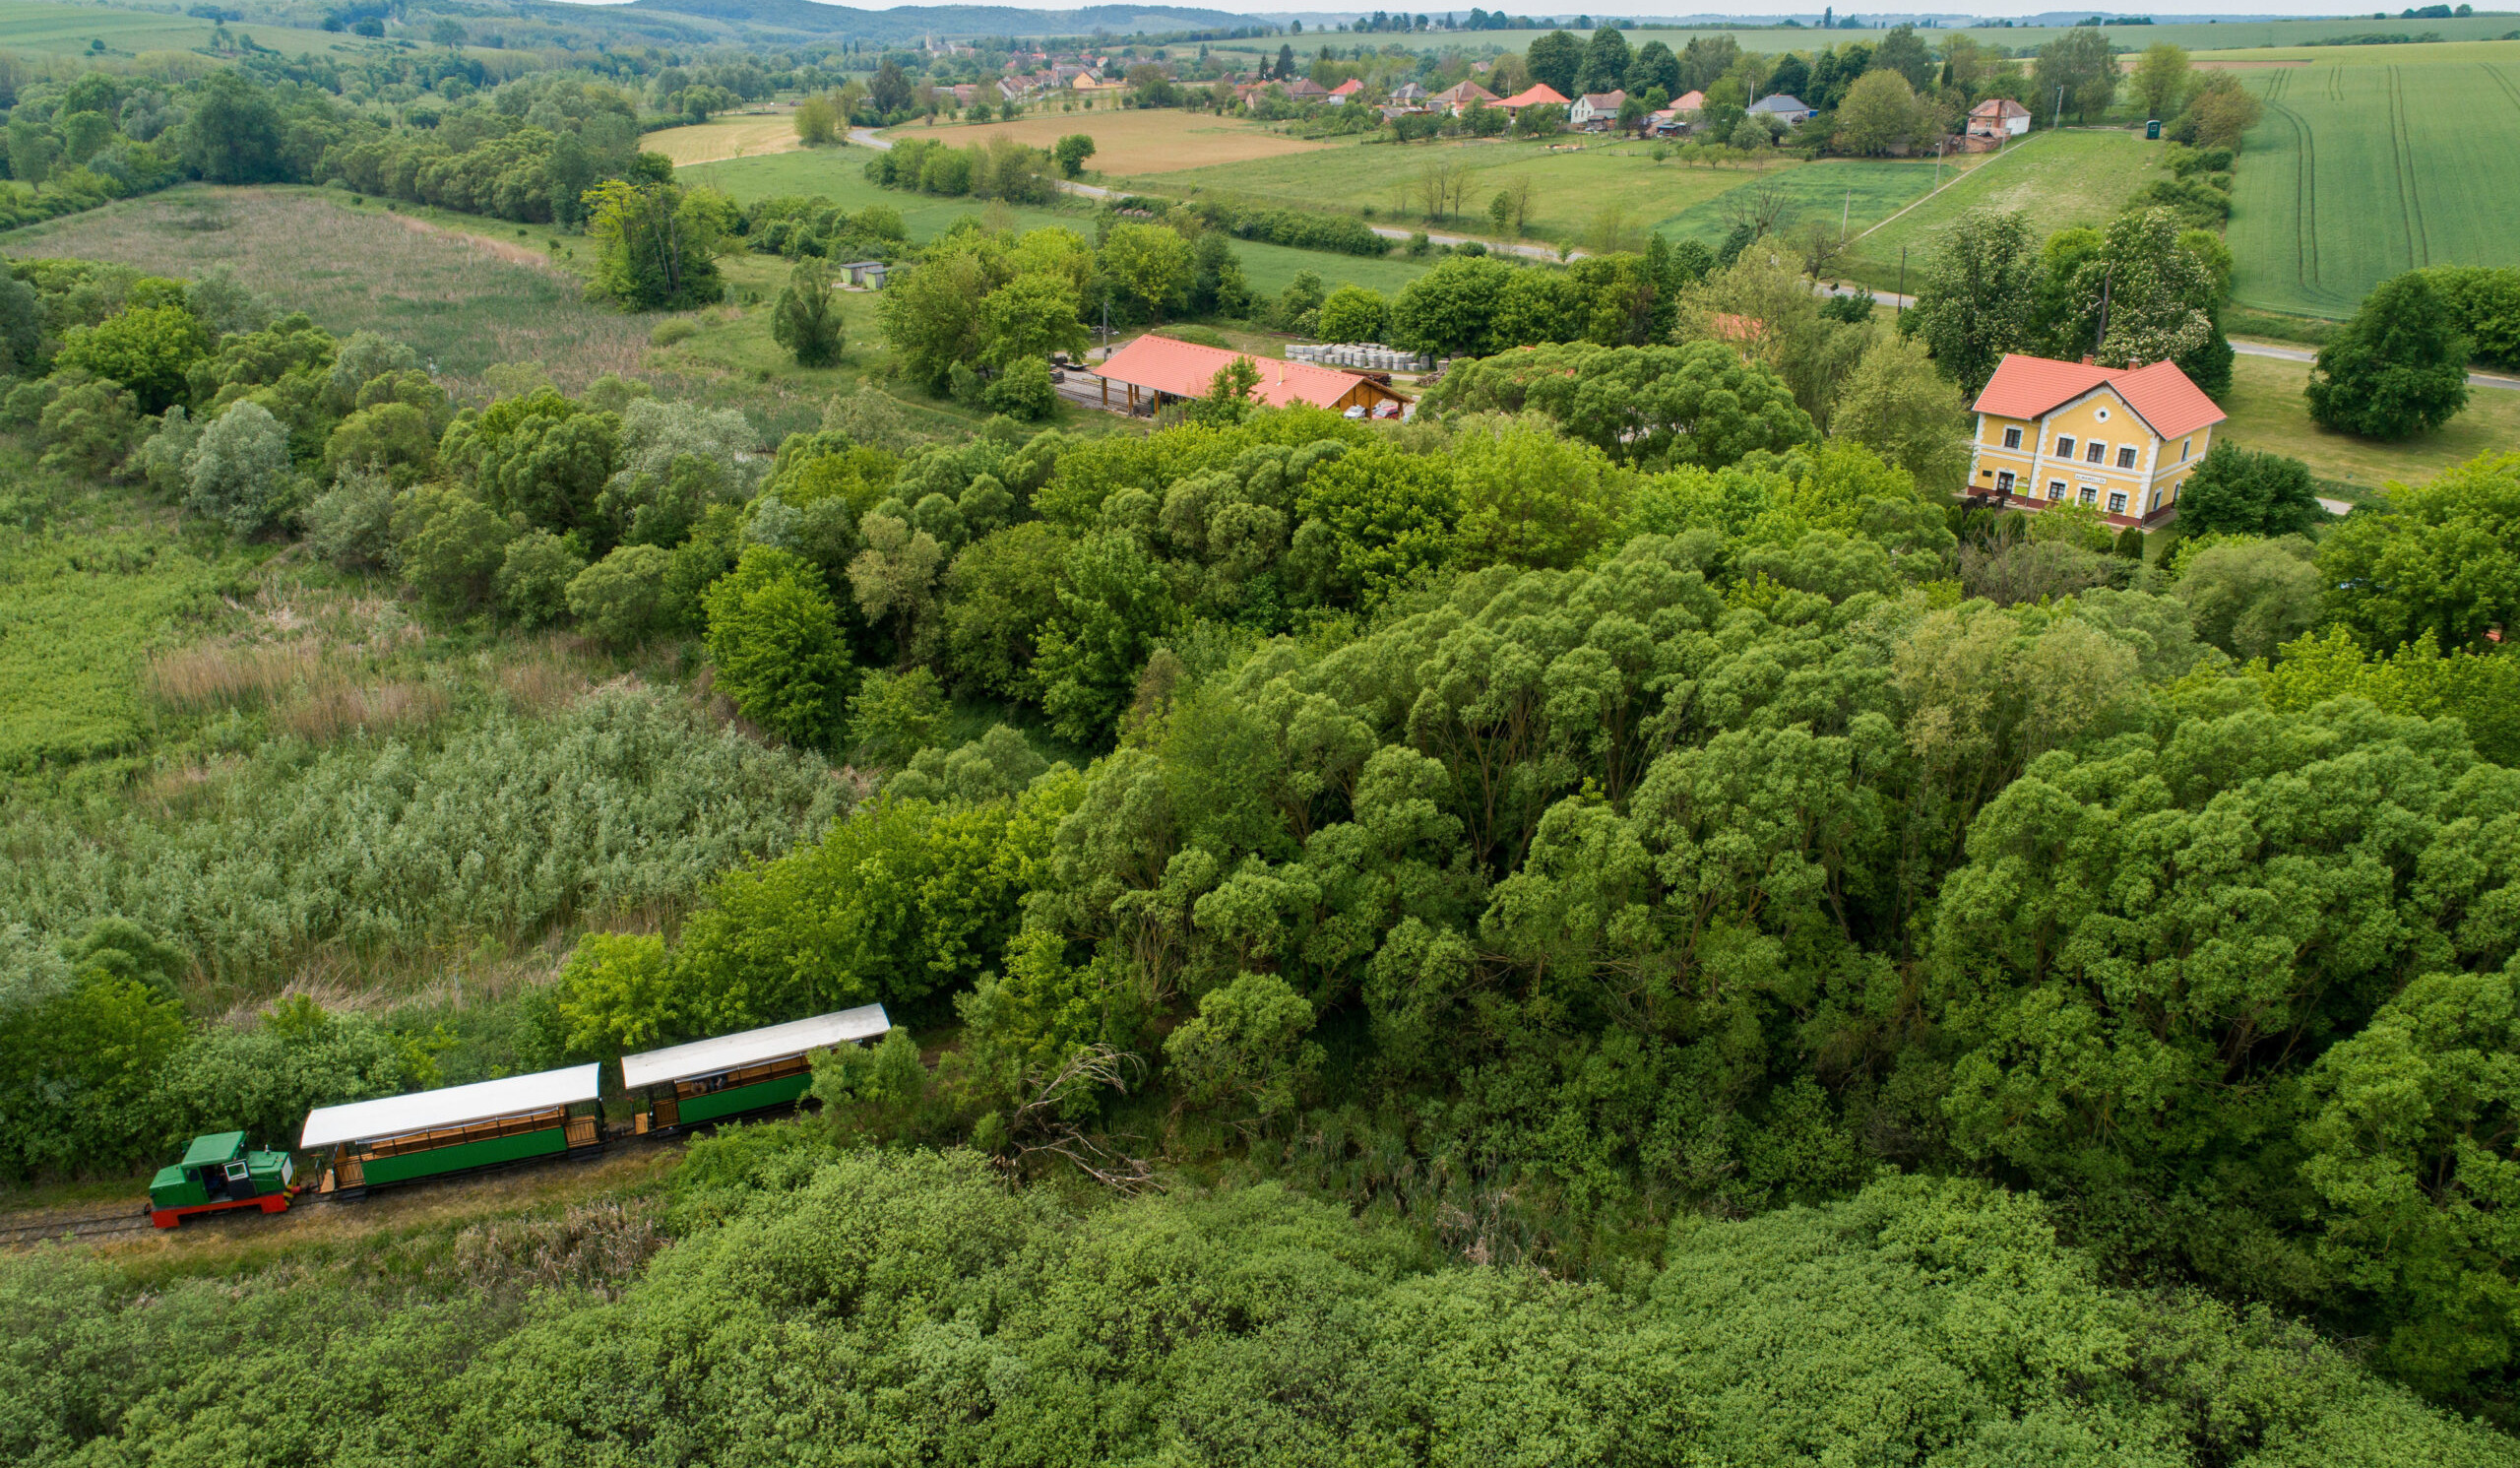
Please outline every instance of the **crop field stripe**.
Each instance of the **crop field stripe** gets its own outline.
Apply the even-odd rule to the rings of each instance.
[[[2520,89],[2516,89],[2500,67],[2489,63],[2482,64],[2482,69],[2486,74],[2505,95],[2512,102],[2516,111],[2520,111]]]
[[[2413,124],[2406,107],[2404,83],[2399,68],[2393,65],[2389,69],[2393,155],[2404,186],[2407,209],[2406,231],[2409,246],[2410,268],[2420,268],[2429,264],[2428,232],[2424,218],[2421,197],[2421,185],[2413,142]]]

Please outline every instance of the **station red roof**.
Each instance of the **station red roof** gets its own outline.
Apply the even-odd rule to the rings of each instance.
[[[1104,378],[1182,398],[1205,396],[1218,371],[1230,361],[1248,355],[1148,334],[1124,346],[1096,370]],[[1301,362],[1250,357],[1261,375],[1252,397],[1265,406],[1282,407],[1297,403],[1329,408],[1366,379],[1356,374]]]
[[[1976,411],[2013,418],[2033,419],[2103,385],[2110,386],[2157,434],[2168,439],[2223,420],[2226,415],[2174,362],[2165,360],[2137,368],[2115,368],[2007,353],[1973,406]]]

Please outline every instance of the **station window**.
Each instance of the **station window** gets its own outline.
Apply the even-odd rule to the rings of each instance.
[[[2016,478],[2012,472],[1998,472],[1995,477],[1995,486],[1999,494],[2009,494],[2012,490]]]
[[[2112,491],[2109,497],[2109,514],[2124,514],[2128,497],[2124,491]]]
[[[2085,461],[2094,464],[2101,464],[2105,462],[2107,453],[2107,445],[2100,441],[2095,440],[2086,444]]]
[[[2054,480],[2048,486],[2048,500],[2053,501],[2061,501],[2066,497],[2067,485],[2063,480]]]
[[[2162,499],[2162,491],[2157,488],[2151,493],[2148,503],[2147,513],[2158,509]]]
[[[2003,429],[2003,446],[2007,449],[2017,449],[2021,446],[2022,438],[2022,429],[2017,426],[2010,426]]]
[[[2183,440],[2180,456],[2180,462],[2185,462],[2190,456],[2192,449],[2193,439],[2190,437]]]
[[[2075,447],[2075,439],[2070,436],[2064,436],[2060,435],[2057,439],[2055,452],[2059,458],[2070,460],[2073,455]]]
[[[2135,446],[2121,446],[2117,452],[2116,467],[2122,470],[2130,470],[2137,467],[2138,451]]]
[[[2080,487],[2079,496],[2081,503],[2086,506],[2091,506],[2097,504],[2099,496],[2099,489],[2095,486],[2086,484]]]

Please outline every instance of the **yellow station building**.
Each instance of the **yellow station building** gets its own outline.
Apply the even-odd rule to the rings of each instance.
[[[1977,415],[1969,492],[2027,509],[2070,502],[2094,508],[2113,525],[2150,527],[2174,516],[2180,487],[2206,453],[2213,429],[2227,415],[2172,361],[2121,369],[2007,353],[1973,406]]]

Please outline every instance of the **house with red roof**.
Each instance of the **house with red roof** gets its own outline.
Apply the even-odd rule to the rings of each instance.
[[[1329,90],[1326,99],[1330,104],[1344,105],[1360,95],[1364,89],[1361,81],[1352,78],[1343,82],[1338,86]]]
[[[1251,397],[1269,408],[1304,404],[1366,417],[1398,417],[1408,400],[1385,383],[1368,376],[1298,361],[1264,358],[1149,334],[1128,343],[1098,367],[1104,407],[1127,412],[1151,411],[1168,402],[1205,396],[1219,371],[1238,357],[1252,361],[1260,375]],[[1113,403],[1111,389],[1115,384],[1125,389],[1120,400]]]
[[[1524,108],[1536,105],[1567,105],[1569,100],[1544,84],[1536,83],[1524,91],[1494,103],[1498,109],[1517,113]]]
[[[2227,416],[2173,361],[2118,368],[2007,353],[1973,405],[1977,417],[1969,492],[2029,509],[2070,502],[2096,509],[2113,525],[2150,526],[2173,517],[2180,489],[2209,447],[2212,429]]]
[[[1498,100],[1495,94],[1473,82],[1464,81],[1433,95],[1428,99],[1429,109],[1442,109],[1456,116],[1468,110],[1476,103],[1495,104]]]

